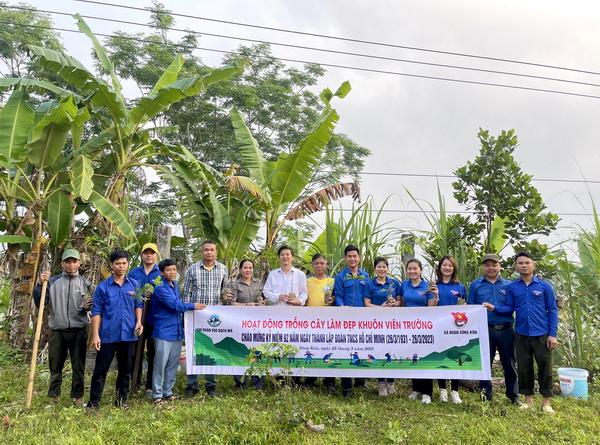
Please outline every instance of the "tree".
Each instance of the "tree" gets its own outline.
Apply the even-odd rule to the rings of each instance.
[[[489,131],[479,130],[478,137],[481,143],[481,150],[475,160],[459,168],[454,172],[458,179],[453,185],[455,190],[454,196],[459,203],[474,211],[473,222],[483,233],[483,252],[491,252],[492,240],[495,235],[493,224],[500,219],[509,244],[515,244],[535,235],[546,235],[555,230],[559,220],[558,216],[550,212],[544,212],[546,207],[539,192],[531,183],[532,176],[524,173],[512,155],[517,146],[517,139],[514,130],[504,131],[496,138],[489,135]]]
[[[241,55],[249,60],[249,68],[235,76],[229,82],[211,86],[203,97],[191,97],[183,100],[158,117],[162,125],[178,129],[162,136],[165,142],[185,145],[199,160],[223,172],[235,164],[242,165],[242,174],[248,174],[243,169],[244,164],[236,147],[236,136],[227,110],[235,108],[245,116],[246,122],[268,161],[274,161],[282,153],[290,153],[314,126],[324,108],[317,95],[310,91],[325,73],[322,67],[312,64],[305,65],[302,69],[287,67],[272,55],[268,44],[241,46],[235,53],[222,58],[226,66]],[[151,25],[156,30],[149,34],[128,34],[119,32],[107,40],[108,53],[115,64],[115,70],[121,77],[134,80],[142,92],[149,90],[156,80],[158,71],[165,68],[175,51],[185,52],[187,61],[182,71],[201,75],[206,69],[199,58],[192,56],[199,35],[190,31],[179,41],[168,40],[168,30],[175,22],[169,11],[161,3],[153,2]],[[311,188],[305,190],[306,194],[319,188],[339,182],[344,175],[351,175],[356,182],[364,164],[363,159],[371,153],[345,135],[334,133],[326,149],[320,165],[310,182]],[[331,173],[321,172],[329,169]]]
[[[49,79],[49,74],[32,62],[28,49],[28,45],[42,46],[56,50],[62,50],[59,33],[53,30],[53,23],[49,15],[36,10],[26,3],[19,3],[19,7],[10,7],[6,1],[0,1],[0,20],[2,24],[0,30],[0,74],[4,77],[22,77],[40,79]]]

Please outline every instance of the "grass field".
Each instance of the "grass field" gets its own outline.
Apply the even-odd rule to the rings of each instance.
[[[600,402],[597,396],[598,388],[592,384],[589,402],[558,397],[554,399],[555,416],[542,414],[538,397],[536,410],[522,411],[508,404],[499,387],[492,403],[481,402],[478,394],[461,391],[463,405],[441,404],[437,397],[437,384],[432,405],[409,400],[410,381],[396,380],[397,396],[378,398],[376,380],[369,380],[370,391],[356,390],[353,398],[344,398],[339,394],[329,396],[320,385],[312,390],[284,388],[275,390],[271,385],[263,394],[251,389],[235,392],[231,376],[219,376],[219,391],[224,397],[220,399],[208,399],[201,393],[191,399],[176,401],[165,409],[157,410],[149,400],[138,394],[129,398],[133,408],[126,412],[113,407],[115,372],[110,372],[100,412],[88,415],[83,409],[73,407],[68,396],[70,377],[67,371],[63,387],[63,397],[59,405],[45,408],[49,401],[45,395],[48,383],[47,370],[41,369],[37,375],[32,410],[24,412],[28,372],[26,364],[21,365],[0,368],[0,406],[4,416],[0,432],[0,444],[198,444],[386,444],[397,443],[420,444],[592,444],[600,442]],[[308,420],[325,426],[324,432],[315,433],[306,428]],[[182,394],[185,386],[185,375],[179,374],[175,392]]]

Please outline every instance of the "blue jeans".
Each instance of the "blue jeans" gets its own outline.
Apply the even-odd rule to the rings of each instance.
[[[502,330],[496,330],[489,326],[488,330],[489,334],[490,354],[490,367],[493,362],[497,350],[499,354],[504,373],[505,381],[506,397],[513,401],[518,400],[518,388],[516,367],[515,340],[515,336],[513,327],[509,327]],[[485,399],[492,400],[492,381],[480,381],[480,387],[484,393]]]
[[[154,358],[154,370],[152,378],[153,399],[157,399],[169,397],[173,394],[172,390],[176,380],[176,372],[179,365],[182,344],[182,340],[176,341],[169,341],[156,338],[153,338],[155,355]]]

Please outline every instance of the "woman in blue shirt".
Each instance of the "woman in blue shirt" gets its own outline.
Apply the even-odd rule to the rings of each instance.
[[[458,281],[457,277],[458,269],[455,259],[451,255],[446,255],[441,258],[437,266],[436,272],[437,276],[437,284],[439,299],[438,306],[458,305],[460,300],[460,304],[464,304],[466,297],[466,290],[464,285]],[[458,404],[462,403],[458,393],[459,379],[451,379],[451,385],[450,400],[454,403]],[[438,382],[440,390],[440,401],[444,402],[448,402],[448,393],[446,387],[446,379],[439,379]]]
[[[400,305],[401,298],[399,295],[400,289],[400,285],[398,281],[388,276],[388,261],[382,257],[377,257],[374,261],[374,266],[376,275],[374,279],[366,283],[363,294],[364,298],[364,305],[367,307],[395,307]],[[379,396],[382,397],[395,394],[394,383],[394,378],[378,378],[379,388]]]
[[[406,272],[409,278],[401,283],[401,294],[405,307],[417,307],[436,306],[438,297],[438,290],[436,284],[431,284],[422,279],[422,263],[417,259],[413,258],[406,263]],[[423,403],[427,404],[431,403],[431,397],[433,390],[433,379],[413,379],[413,391],[409,398],[416,401],[420,396]]]

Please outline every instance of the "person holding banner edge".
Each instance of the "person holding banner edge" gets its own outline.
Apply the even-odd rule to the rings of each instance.
[[[365,271],[359,268],[360,260],[360,251],[358,247],[354,245],[347,245],[344,251],[346,264],[346,268],[336,275],[334,287],[334,294],[337,306],[364,307],[364,289],[370,278],[369,274]],[[344,377],[341,378],[343,394],[344,397],[352,397],[352,378]],[[364,378],[354,378],[354,388],[370,389],[366,385]]]
[[[461,299],[464,305],[466,298],[466,289],[464,285],[457,280],[458,268],[455,259],[449,255],[445,255],[439,261],[436,270],[436,274],[437,278],[436,282],[439,297],[438,306],[458,305]],[[451,383],[450,402],[461,405],[462,401],[458,393],[459,383],[459,379],[451,379]],[[440,390],[440,402],[448,402],[448,394],[446,384],[446,379],[438,379],[438,383]]]
[[[177,398],[172,391],[176,378],[176,372],[179,365],[184,333],[181,313],[192,310],[202,310],[206,308],[206,304],[198,303],[183,303],[180,297],[178,285],[175,281],[178,273],[176,263],[170,259],[166,259],[160,262],[158,266],[164,283],[155,286],[152,301],[152,313],[155,314],[152,338],[155,347],[154,370],[152,385],[154,390],[152,395],[155,405],[161,405],[168,401],[172,401]]]
[[[395,279],[388,276],[388,261],[382,257],[377,257],[374,261],[374,266],[376,277],[367,283],[364,289],[364,303],[366,307],[398,307],[401,303],[401,297],[399,296],[400,288],[400,283]],[[395,394],[394,383],[394,378],[378,378],[379,392],[379,396],[384,397]]]
[[[226,266],[216,260],[217,256],[217,246],[215,242],[211,240],[205,240],[201,245],[202,260],[189,267],[185,275],[181,297],[182,301],[186,303],[199,303],[207,305],[219,305],[228,279],[228,271]],[[198,383],[198,376],[190,373],[187,377],[187,386],[184,395],[189,398],[193,396],[199,392]],[[209,397],[216,398],[220,397],[216,389],[217,383],[215,375],[205,375],[205,390]]]
[[[504,373],[505,387],[505,396],[515,405],[521,405],[518,394],[518,384],[517,377],[514,326],[514,318],[511,313],[488,312],[488,326],[490,357],[490,367],[493,363],[497,350]],[[501,265],[499,257],[494,254],[487,254],[482,257],[483,277],[477,279],[470,284],[468,295],[468,304],[474,304],[481,305],[485,303],[502,306],[506,303],[506,289],[510,282],[500,276]],[[492,381],[480,381],[480,387],[484,400],[492,401]]]
[[[401,282],[401,294],[405,307],[424,307],[437,305],[438,297],[438,291],[437,286],[422,279],[422,264],[420,260],[414,258],[407,261],[406,265],[406,269],[409,279]],[[430,404],[433,391],[433,379],[413,379],[413,391],[408,398],[415,400],[421,398],[422,403]]]

